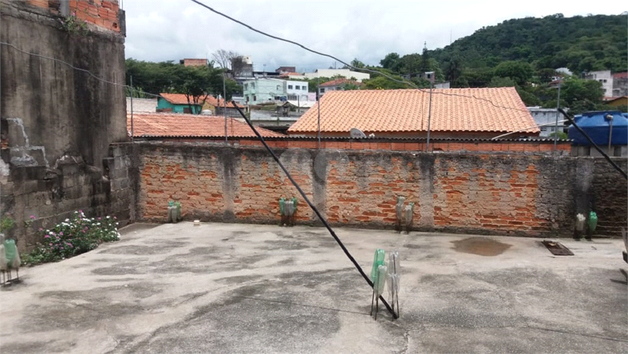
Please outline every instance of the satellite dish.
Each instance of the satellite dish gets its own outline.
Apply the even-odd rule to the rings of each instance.
[[[355,128],[351,128],[350,133],[351,138],[365,138],[367,137],[364,132],[363,132],[359,129]]]

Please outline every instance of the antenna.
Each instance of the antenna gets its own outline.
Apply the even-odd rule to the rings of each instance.
[[[351,128],[350,133],[350,137],[353,138],[365,138],[367,137],[366,134],[359,129],[357,128]]]

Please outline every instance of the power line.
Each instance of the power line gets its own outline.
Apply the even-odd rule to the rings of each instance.
[[[420,91],[425,92],[429,90],[419,88],[417,85],[412,82],[405,80],[398,80],[383,72],[367,68],[357,68],[332,55],[311,49],[298,42],[276,36],[257,29],[248,24],[234,18],[196,0],[190,0],[193,2],[219,15],[228,19],[264,36],[277,40],[292,44],[312,53],[335,60],[356,71],[362,70],[381,75],[395,82],[408,85]],[[478,100],[485,101],[497,108],[499,108],[524,112],[530,112],[526,109],[523,109],[498,105],[493,102],[489,99],[479,97],[472,95],[463,95],[459,94],[434,91],[433,93],[447,96],[451,96],[469,98],[473,98]]]
[[[379,71],[366,68],[357,68],[332,55],[311,49],[300,43],[287,39],[272,35],[263,31],[257,29],[245,23],[212,8],[196,0],[190,0],[193,2],[215,13],[241,25],[255,32],[273,39],[292,44],[300,47],[305,50],[318,55],[330,58],[343,64],[348,67],[357,71],[362,70],[381,75],[393,81],[408,85],[414,88],[419,88],[414,83],[404,80],[399,80]]]

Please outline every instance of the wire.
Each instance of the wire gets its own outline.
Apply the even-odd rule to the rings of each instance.
[[[25,51],[10,43],[5,42],[1,41],[0,45],[3,45],[11,47],[16,50],[22,53],[50,60],[64,64],[70,67],[75,70],[87,73],[92,77],[102,82],[107,83],[113,85],[121,86],[130,88],[130,86],[110,81],[99,77],[94,74],[89,70],[77,67],[63,60]]]
[[[216,10],[211,7],[196,0],[190,0],[193,2],[215,13],[241,25],[257,33],[271,38],[298,46],[305,50],[321,56],[327,57],[337,61],[352,69],[358,71],[362,70],[381,75],[393,81],[408,85],[414,88],[419,88],[414,83],[404,80],[399,80],[392,77],[391,76],[379,71],[366,68],[357,68],[332,55],[317,51],[309,48],[295,41],[275,36],[257,29],[245,23]]]
[[[333,55],[321,52],[311,49],[300,43],[287,39],[272,35],[263,31],[257,29],[249,25],[215,9],[196,0],[190,0],[193,2],[217,14],[243,26],[255,32],[273,39],[281,41],[295,45],[305,50],[318,55],[330,58],[339,62],[352,69],[358,71],[362,70],[381,75],[395,82],[405,84],[420,91],[426,92],[430,90],[420,88],[415,84],[406,80],[399,80],[383,72],[367,68],[357,68],[344,61],[339,59]],[[472,95],[464,95],[452,93],[440,92],[437,91],[432,93],[448,96],[452,96],[468,98],[473,98],[479,100],[488,102],[495,107],[505,109],[530,113],[527,109],[523,109],[498,105],[488,99],[479,97]]]
[[[350,253],[325,219],[319,211],[312,203],[304,192],[281,162],[273,150],[269,147],[264,139],[251,122],[235,103],[236,102],[232,102],[234,107],[239,113],[253,131],[260,141],[271,155],[275,161],[280,167],[284,173],[300,194],[308,205],[314,212],[326,228],[342,250],[371,288],[373,288],[373,283],[369,278],[356,260]],[[380,299],[390,313],[395,320],[398,316],[386,301],[383,296],[380,295]]]
[[[624,178],[628,180],[628,174],[622,169],[603,151],[599,147],[583,129],[562,109],[558,107],[558,111],[577,129],[598,152],[619,172]]]

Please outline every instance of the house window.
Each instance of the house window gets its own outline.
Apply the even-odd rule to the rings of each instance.
[[[321,88],[319,89],[321,93],[324,93],[325,92],[325,88]]]
[[[244,85],[244,90],[248,90],[248,85],[246,82]]]
[[[302,86],[302,90],[307,91],[307,86]]]
[[[255,83],[251,83],[251,88],[252,90],[255,89]]]
[[[183,113],[190,114],[192,113],[191,109],[188,107],[184,107],[183,109]]]
[[[298,85],[296,85],[295,88],[295,90],[300,90],[300,86]]]
[[[293,86],[292,85],[288,85],[288,89],[293,89]]]
[[[277,85],[276,88],[277,91],[280,91],[281,90],[280,85]]]
[[[253,101],[257,101],[256,95],[253,95]]]
[[[288,100],[297,100],[297,95],[291,94],[287,96]]]

